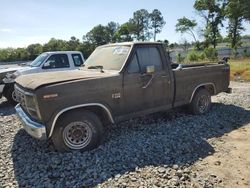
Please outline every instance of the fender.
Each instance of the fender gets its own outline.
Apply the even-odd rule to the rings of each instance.
[[[98,103],[87,103],[85,104],[77,105],[69,107],[66,108],[62,110],[58,113],[57,114],[54,119],[52,124],[50,132],[48,138],[50,138],[52,136],[53,132],[56,122],[62,113],[63,114],[65,112],[69,111],[70,110],[79,108],[92,106],[96,106],[100,107],[104,109],[108,115],[109,118],[112,123],[114,123],[114,120],[110,111],[105,105]]]
[[[216,88],[214,83],[201,83],[203,84],[198,84],[200,85],[196,86],[193,92],[189,101],[191,103],[195,93],[197,90],[199,88],[203,86],[212,85],[214,90],[214,94],[216,94]]]

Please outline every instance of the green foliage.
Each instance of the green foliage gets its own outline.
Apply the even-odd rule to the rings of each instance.
[[[117,41],[122,42],[128,41],[132,41],[133,40],[131,32],[131,27],[133,27],[129,22],[125,22],[127,23],[122,24],[117,30],[115,34]]]
[[[244,18],[248,20],[249,22],[250,20],[250,7],[249,9],[250,5],[250,1],[248,0],[239,0],[239,2],[243,7],[243,12]]]
[[[100,24],[96,26],[83,37],[83,38],[85,42],[89,42],[95,45],[96,46],[97,46],[109,43],[110,41],[110,37],[106,27]]]
[[[181,63],[184,62],[185,59],[186,58],[180,55],[182,54],[178,53],[176,58],[177,62],[177,63]]]
[[[196,62],[200,60],[199,59],[200,56],[198,52],[194,50],[190,51],[187,55],[187,59],[192,62]]]
[[[206,41],[205,42],[206,46],[209,46],[209,44],[212,44],[214,48],[216,47],[219,39],[221,37],[220,32],[219,26],[223,26],[222,22],[224,19],[224,15],[226,3],[226,1],[222,0],[196,0],[194,6],[194,7],[205,20],[206,22],[206,26],[204,30],[203,29],[203,34],[205,38]]]
[[[151,14],[150,12],[149,18],[150,16],[151,26],[153,30],[154,40],[155,42],[156,40],[156,34],[160,33],[163,27],[166,23],[164,20],[164,19],[161,13],[158,9],[154,9],[152,12]]]
[[[137,10],[139,11],[134,12],[133,16],[134,17],[129,20],[130,26],[130,31],[135,39],[139,41],[143,41],[148,40],[150,39],[152,34],[150,30],[150,15],[148,11],[144,9]]]
[[[248,52],[246,47],[243,51],[243,57],[245,58],[249,57],[250,54]]]
[[[196,41],[197,41],[194,33],[194,29],[197,25],[197,22],[195,20],[191,20],[185,17],[178,19],[177,22],[176,26],[174,27],[176,27],[176,31],[181,33],[183,33],[181,34],[186,33],[192,36],[195,42]]]
[[[206,48],[204,51],[206,57],[209,61],[213,62],[217,60],[218,58],[218,54],[216,49],[214,48],[208,47],[210,48]]]
[[[206,58],[206,56],[204,52],[201,52],[199,55],[199,60],[204,61]]]
[[[69,49],[69,47],[67,41],[62,40],[53,38],[51,39],[50,40],[50,41],[43,46],[43,50],[44,52],[51,51],[64,51]]]
[[[28,59],[34,59],[40,54],[43,52],[43,46],[40,44],[32,44],[28,46],[26,50],[28,54]]]
[[[113,42],[111,43],[117,42],[117,33],[119,26],[119,24],[112,21],[108,23],[106,27],[106,31],[109,37],[109,42]]]
[[[194,43],[194,46],[195,50],[199,51],[204,50],[205,46],[204,48],[204,44],[205,43],[201,42],[198,41]]]
[[[228,3],[226,9],[226,15],[229,20],[228,33],[228,37],[230,41],[231,45],[231,48],[236,49],[240,46],[241,46],[241,33],[244,29],[244,26],[243,28],[242,23],[244,19],[244,4],[241,4],[239,0],[228,0]]]

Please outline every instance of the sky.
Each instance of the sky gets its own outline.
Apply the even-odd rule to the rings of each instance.
[[[99,0],[18,0],[0,0],[0,48],[13,47],[26,47],[30,44],[35,43],[39,43],[43,44],[49,41],[52,37],[59,39],[69,40],[72,35],[80,39],[95,26],[99,24],[105,25],[112,20],[121,24],[126,22],[133,16],[133,12],[140,9],[145,9],[150,12],[154,9],[159,9],[164,17],[166,24],[161,33],[157,36],[157,40],[163,40],[167,39],[171,42],[182,42],[186,39],[190,41],[192,39],[187,35],[182,35],[175,32],[175,26],[178,18],[185,17],[196,20],[200,26],[196,29],[198,30],[203,26],[204,22],[202,19],[193,8],[194,0],[176,0],[172,1],[168,0],[107,0],[103,1]],[[246,29],[242,34],[250,34],[250,23],[243,23]],[[222,28],[222,34],[226,35],[226,30]]]

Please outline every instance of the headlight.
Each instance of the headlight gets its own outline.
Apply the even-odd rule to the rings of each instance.
[[[13,73],[7,73],[4,79],[3,78],[4,83],[13,83],[18,76],[20,76],[20,72],[19,74],[17,71]]]
[[[25,98],[25,104],[28,112],[33,118],[41,120],[40,112],[39,111],[37,101],[35,96],[31,95],[26,95]]]

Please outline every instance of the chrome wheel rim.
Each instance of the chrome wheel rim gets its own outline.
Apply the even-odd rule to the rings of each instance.
[[[206,112],[207,109],[209,104],[209,98],[205,95],[204,95],[200,97],[198,101],[198,108],[200,113],[202,113]]]
[[[92,137],[92,133],[89,122],[72,122],[66,126],[63,132],[63,138],[64,142],[68,147],[72,149],[77,150],[81,149],[87,146],[90,142]]]

